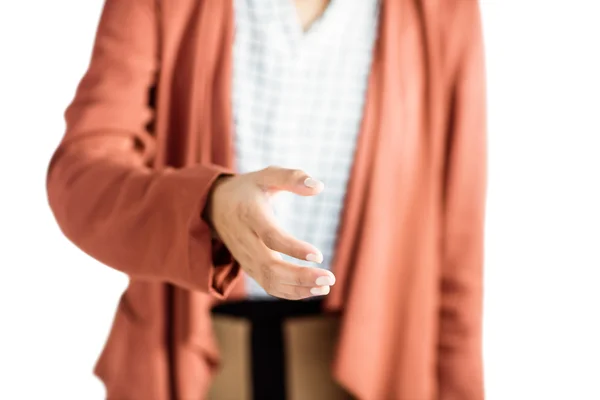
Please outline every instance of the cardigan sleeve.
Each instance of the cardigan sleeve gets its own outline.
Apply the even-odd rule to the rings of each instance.
[[[482,289],[484,210],[486,192],[486,121],[484,55],[479,6],[477,1],[455,1],[454,27],[460,32],[460,39],[456,42],[459,49],[452,87],[450,120],[447,143],[447,155],[444,188],[444,214],[440,309],[440,327],[438,354],[439,399],[444,400],[484,400],[482,353]]]
[[[47,175],[47,191],[50,207],[63,233],[79,248],[97,260],[129,275],[133,278],[169,282],[191,290],[203,291],[222,298],[227,295],[239,273],[239,266],[222,246],[212,238],[210,227],[201,217],[213,182],[227,170],[214,165],[202,165],[180,169],[153,169],[147,166],[155,143],[147,129],[153,117],[149,99],[158,71],[158,26],[155,0],[106,0],[98,28],[90,64],[78,87],[74,99],[65,112],[66,132],[50,162]]]

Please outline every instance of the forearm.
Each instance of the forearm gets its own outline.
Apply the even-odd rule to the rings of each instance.
[[[88,254],[107,265],[137,278],[166,281],[194,290],[222,292],[225,288],[215,288],[211,280],[215,272],[220,273],[219,268],[226,268],[235,276],[235,269],[229,256],[220,261],[215,258],[210,228],[201,217],[212,183],[225,171],[215,166],[197,166],[189,169],[153,171],[140,164],[130,152],[117,152],[108,157],[98,150],[98,146],[86,144],[60,148],[52,162],[47,181],[49,201],[57,221],[65,234],[71,241]],[[225,263],[215,266],[213,259]]]

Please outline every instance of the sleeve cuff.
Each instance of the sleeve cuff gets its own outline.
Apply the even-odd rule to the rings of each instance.
[[[224,175],[234,175],[230,170],[216,166],[210,166],[210,174],[204,178],[205,186],[197,189],[203,194],[199,200],[190,224],[189,260],[192,278],[198,285],[200,290],[208,293],[217,299],[222,300],[228,297],[238,280],[241,273],[240,265],[233,257],[223,242],[216,238],[211,227],[203,217],[203,215],[212,186],[217,179]]]
[[[212,265],[209,271],[209,294],[220,300],[227,298],[231,292],[239,278],[241,269],[239,263],[234,259],[224,243],[216,239],[212,239]]]

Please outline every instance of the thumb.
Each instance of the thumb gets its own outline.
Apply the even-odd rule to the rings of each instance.
[[[266,191],[276,191],[281,190],[290,192],[304,196],[312,196],[321,192],[324,188],[324,184],[308,175],[303,171],[295,169],[289,169],[277,167],[269,167],[257,172],[257,183]]]

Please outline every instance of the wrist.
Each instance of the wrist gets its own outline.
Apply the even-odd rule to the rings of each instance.
[[[215,193],[220,186],[228,180],[234,176],[227,174],[222,174],[217,177],[213,183],[208,193],[207,198],[204,209],[202,213],[202,219],[209,225],[214,239],[219,237],[214,227],[213,220],[213,205]]]

